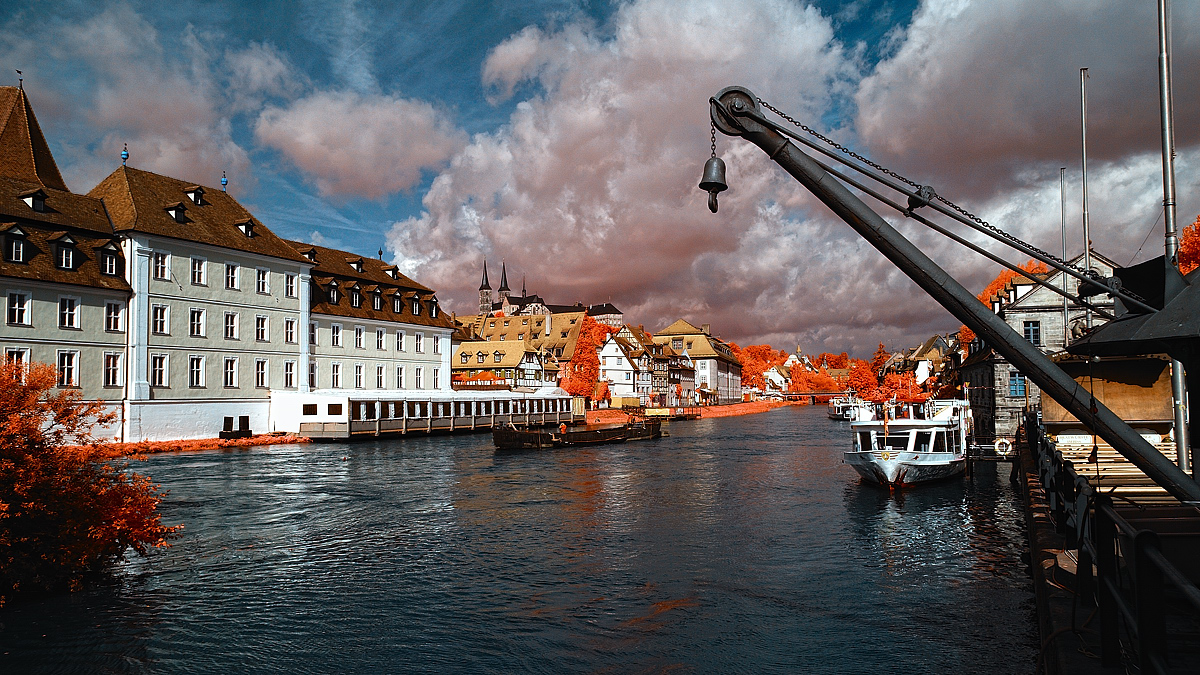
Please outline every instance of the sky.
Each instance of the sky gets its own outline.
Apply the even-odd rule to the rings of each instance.
[[[696,185],[709,152],[708,98],[727,85],[740,84],[787,113],[1038,247],[1060,252],[1059,167],[1065,167],[1068,255],[1082,252],[1079,67],[1088,67],[1088,189],[1093,248],[1124,266],[1162,252],[1162,174],[1159,130],[1157,24],[1154,4],[1106,0],[705,1],[341,2],[114,2],[36,1],[0,6],[0,62],[15,85],[17,68],[69,188],[84,193],[118,167],[126,143],[131,165],[213,187],[227,174],[230,192],[279,235],[385,258],[437,293],[447,310],[476,313],[481,269],[486,258],[495,285],[502,260],[517,291],[522,283],[554,304],[614,302],[630,322],[655,332],[682,316],[738,343],[869,356],[879,342],[899,350],[959,323],[758,150],[742,140],[717,135],[730,186],[714,216]],[[1200,6],[1176,1],[1173,19],[1178,204],[1181,227],[1200,215]],[[882,214],[969,289],[980,290],[1001,268],[881,207]]]

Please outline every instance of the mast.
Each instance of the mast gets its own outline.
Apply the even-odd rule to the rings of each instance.
[[[1067,261],[1066,218],[1065,179],[1066,167],[1060,167],[1060,219],[1061,231],[1062,259]],[[1064,295],[1063,302],[1063,344],[1064,350],[1069,343],[1069,304],[1068,300]]]
[[[1091,272],[1090,243],[1090,230],[1088,206],[1087,171],[1087,97],[1086,82],[1088,75],[1088,68],[1080,68],[1081,113],[1082,169],[1082,214],[1084,257],[1084,270]],[[1085,322],[1088,329],[1092,328],[1092,316],[1090,308],[1085,308]]]
[[[1171,43],[1170,0],[1158,0],[1159,58],[1159,75],[1163,177],[1163,202],[1165,229],[1165,243],[1166,265],[1177,266],[1178,239],[1177,235],[1174,154],[1173,106],[1171,72]],[[1192,468],[1184,408],[1186,397],[1183,367],[1179,360],[1171,359],[1171,376],[1175,442],[1177,450],[1177,463],[1182,471],[1189,472]]]

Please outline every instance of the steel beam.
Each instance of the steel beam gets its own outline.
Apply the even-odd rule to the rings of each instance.
[[[739,136],[755,144],[871,244],[948,311],[983,338],[998,352],[1054,399],[1177,499],[1200,504],[1200,486],[1107,408],[1093,399],[1088,392],[1052,362],[1047,356],[1021,336],[919,249],[780,133],[755,119],[763,117],[756,98],[749,90],[739,87],[727,87],[711,103],[711,117],[717,128],[727,135]]]

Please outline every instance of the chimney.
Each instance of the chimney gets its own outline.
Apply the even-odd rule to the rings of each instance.
[[[711,335],[711,329],[710,324],[706,323],[701,325],[701,330],[704,335]]]

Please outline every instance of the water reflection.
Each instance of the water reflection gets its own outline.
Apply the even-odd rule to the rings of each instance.
[[[171,491],[164,519],[188,524],[175,548],[129,564],[116,586],[5,610],[0,637],[2,672],[425,672],[764,671],[787,672],[1028,672],[1036,647],[1028,614],[1029,588],[1019,569],[1020,515],[1006,481],[982,471],[975,479],[923,487],[897,496],[861,483],[841,461],[847,429],[826,419],[821,408],[788,408],[761,415],[673,424],[669,439],[615,446],[497,455],[483,435],[344,445],[282,446],[249,451],[154,457],[144,469]],[[1004,640],[989,640],[1000,624]]]

